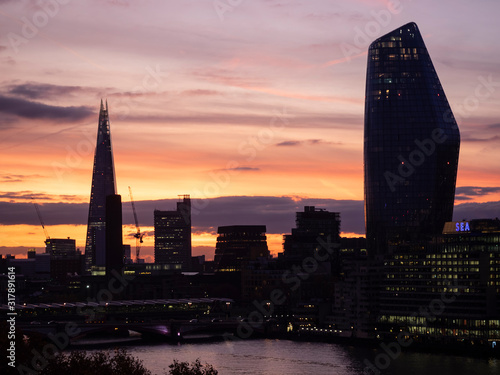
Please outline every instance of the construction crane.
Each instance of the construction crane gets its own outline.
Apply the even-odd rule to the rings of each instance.
[[[32,198],[31,196],[32,202],[36,210],[36,212],[42,227],[46,238],[46,241],[50,239],[50,236],[49,236],[44,224],[40,211],[38,205],[35,200],[33,196]]]
[[[135,207],[134,201],[133,199],[131,187],[129,185],[129,193],[132,207],[133,211],[134,218],[137,231],[134,235],[136,239],[136,263],[139,263],[140,249],[143,242],[143,239],[144,233],[141,234]]]

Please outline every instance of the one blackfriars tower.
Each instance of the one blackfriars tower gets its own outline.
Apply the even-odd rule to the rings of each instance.
[[[116,187],[112,147],[111,148],[110,126],[107,101],[105,108],[101,99],[97,139],[93,167],[92,184],[90,200],[87,233],[85,251],[85,267],[87,272],[91,271],[92,266],[97,266],[102,267],[106,266],[106,197],[116,195]]]
[[[384,255],[397,245],[400,250],[422,242],[441,232],[445,222],[452,220],[460,141],[459,130],[416,23],[409,23],[375,40],[369,47],[365,107],[364,152],[365,205],[365,222],[369,252],[373,255]]]

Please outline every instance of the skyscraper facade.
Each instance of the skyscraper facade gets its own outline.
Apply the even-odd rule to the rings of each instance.
[[[106,264],[106,198],[107,196],[116,194],[116,186],[113,157],[111,144],[109,115],[107,101],[105,108],[101,99],[97,138],[93,167],[92,184],[89,208],[88,222],[85,251],[85,268],[88,273],[94,265],[104,267]]]
[[[409,23],[373,41],[369,48],[366,87],[364,144],[365,214],[366,231],[369,253],[373,255],[384,254],[393,248],[424,241],[441,232],[445,222],[452,220],[460,140],[458,127],[421,35],[415,23]]]
[[[296,212],[296,228],[292,228],[292,233],[284,236],[284,252],[285,258],[289,261],[301,264],[305,258],[313,256],[322,249],[324,243],[338,243],[340,240],[340,214],[336,212],[330,212],[324,209],[318,209],[313,206],[305,206],[303,212]],[[333,253],[330,260],[333,261]]]
[[[191,257],[191,203],[189,195],[184,195],[181,202],[177,202],[177,209],[174,211],[166,211],[154,210],[155,245],[154,250],[155,259],[155,263],[169,264],[180,266],[180,269],[186,270],[190,267]]]
[[[215,267],[216,271],[221,271],[225,272],[232,271],[241,271],[248,262],[262,257],[267,258],[270,253],[268,249],[265,225],[233,225],[231,226],[224,226],[218,227],[218,234],[214,259]]]

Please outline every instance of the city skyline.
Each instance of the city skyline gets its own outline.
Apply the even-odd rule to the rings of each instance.
[[[267,224],[271,252],[281,251],[282,234],[293,228],[294,213],[311,204],[341,213],[343,234],[363,235],[363,124],[366,54],[370,41],[412,20],[419,25],[463,136],[458,173],[455,219],[496,216],[500,192],[495,146],[497,142],[499,84],[496,13],[500,6],[486,0],[475,6],[462,2],[401,2],[358,1],[337,6],[323,1],[312,1],[304,5],[293,1],[243,2],[222,15],[211,3],[186,2],[179,4],[116,1],[98,5],[91,1],[87,7],[71,2],[50,12],[21,2],[1,1],[0,63],[6,74],[0,86],[0,110],[2,114],[1,229],[8,236],[0,248],[1,254],[14,253],[19,246],[43,248],[44,236],[29,198],[37,198],[51,238],[75,238],[81,251],[85,245],[86,220],[95,138],[96,104],[101,97],[109,101],[118,193],[123,196],[124,242],[133,245],[135,229],[126,186],[133,186],[142,231],[152,232],[153,209],[168,210],[179,195],[190,194],[193,199],[193,256],[215,249],[216,227],[227,224]],[[48,13],[46,26],[34,26],[31,37],[23,36],[23,17],[41,25],[35,14]],[[144,252],[152,256],[152,233],[145,237]],[[83,27],[89,30],[86,37],[75,32]],[[447,8],[452,6],[458,11],[452,16]],[[239,207],[228,216],[229,207]],[[92,14],[91,21],[80,17]]]

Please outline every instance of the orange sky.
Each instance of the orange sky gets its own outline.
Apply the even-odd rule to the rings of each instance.
[[[494,215],[494,203],[500,200],[499,140],[500,94],[499,41],[500,27],[497,21],[500,4],[485,1],[479,5],[442,1],[402,2],[401,12],[391,13],[386,1],[357,1],[342,3],[314,0],[303,3],[244,2],[221,19],[209,3],[187,0],[178,3],[155,0],[148,2],[90,0],[66,4],[28,39],[23,33],[23,17],[31,21],[38,8],[25,2],[2,2],[0,14],[0,65],[3,73],[0,83],[0,202],[9,203],[8,211],[0,211],[0,230],[3,235],[0,252],[4,254],[19,246],[43,248],[42,227],[30,224],[36,212],[17,214],[16,203],[26,203],[33,194],[41,205],[55,202],[88,203],[100,97],[108,99],[118,192],[128,202],[128,186],[132,186],[135,201],[173,199],[182,193],[198,199],[234,196],[293,197],[361,201],[363,197],[363,127],[366,50],[371,40],[407,22],[414,21],[419,25],[452,109],[457,117],[462,139],[457,186],[458,203],[482,203],[473,214]],[[84,248],[85,225],[54,225],[46,218],[51,237],[75,237],[78,247]],[[193,238],[194,254],[209,251],[216,241],[208,228],[198,228]],[[281,250],[281,235],[291,230],[291,226],[269,236],[269,245],[274,254]],[[368,23],[378,22],[378,33],[366,36]],[[377,21],[377,14],[390,14],[387,25]],[[16,46],[12,41],[14,33],[26,39]],[[346,44],[359,52],[345,56]],[[152,237],[146,239],[145,253],[152,247]],[[220,224],[214,220],[212,231]]]

